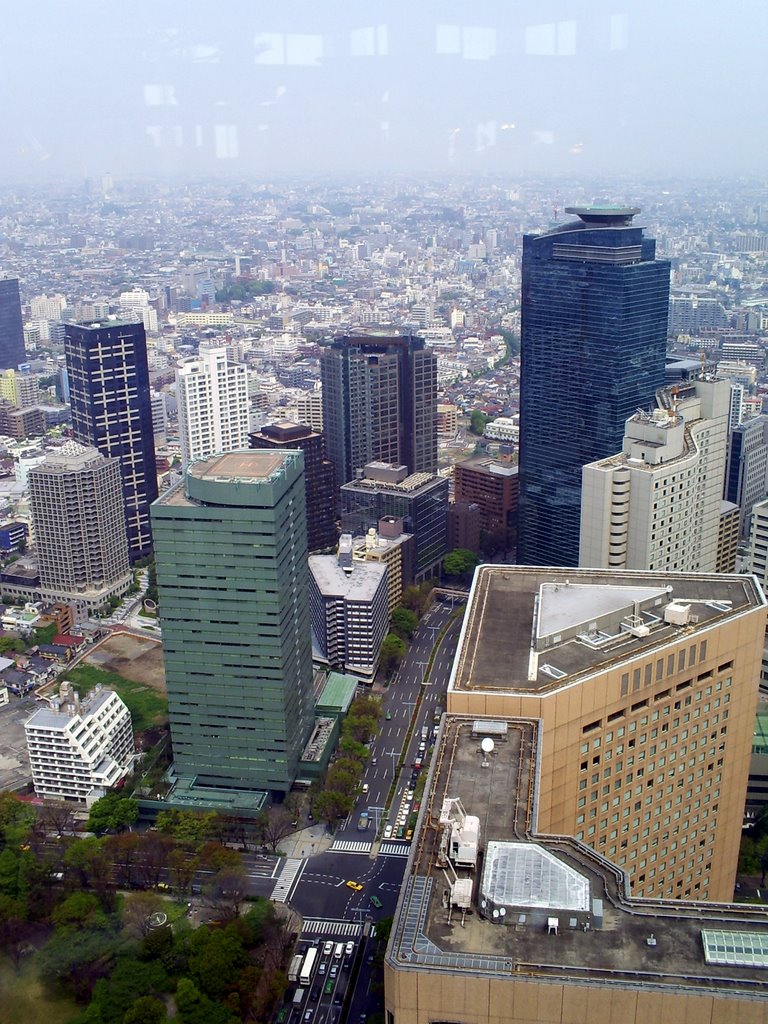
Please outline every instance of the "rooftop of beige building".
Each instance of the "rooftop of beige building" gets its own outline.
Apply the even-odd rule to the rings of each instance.
[[[699,636],[710,626],[767,605],[763,595],[753,576],[546,568],[485,565],[476,572],[450,685],[453,690],[548,692],[653,650],[683,636]]]
[[[764,998],[768,985],[768,913],[759,906],[631,899],[627,877],[607,860],[569,837],[536,836],[535,808],[538,761],[538,723],[530,720],[445,716],[433,760],[387,954],[389,966],[399,970],[470,972],[474,975],[539,978],[675,989],[711,989]]]

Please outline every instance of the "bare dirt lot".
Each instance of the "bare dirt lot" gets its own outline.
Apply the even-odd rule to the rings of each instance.
[[[162,648],[161,642],[153,639],[120,632],[112,635],[97,645],[94,650],[83,659],[85,663],[104,670],[113,672],[127,679],[150,687],[165,696],[166,692]]]

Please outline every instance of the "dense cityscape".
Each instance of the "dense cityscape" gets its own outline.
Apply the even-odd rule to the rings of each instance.
[[[768,713],[765,639],[768,560],[768,195],[762,180],[483,176],[176,180],[104,173],[97,177],[0,188],[0,984],[7,1020],[301,1024],[557,1021],[677,1019],[767,1020]]]

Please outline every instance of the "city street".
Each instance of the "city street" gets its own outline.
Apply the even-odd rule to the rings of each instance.
[[[380,966],[374,962],[377,945],[373,932],[375,922],[394,914],[411,844],[398,838],[395,826],[408,800],[412,768],[423,744],[427,753],[434,742],[435,718],[441,713],[462,623],[461,615],[451,622],[454,601],[437,602],[421,621],[399,670],[383,695],[380,731],[370,745],[371,755],[362,783],[370,788],[359,797],[351,814],[335,834],[330,849],[311,855],[315,843],[321,847],[324,830],[319,824],[303,832],[293,851],[294,857],[261,860],[246,858],[251,891],[285,903],[302,918],[300,952],[315,946],[319,954],[309,985],[289,989],[283,1024],[338,1024],[343,1013],[348,1021],[363,1021],[381,1010]],[[359,815],[367,809],[371,823],[367,830],[358,830]],[[389,824],[393,826],[391,839],[376,842]],[[446,630],[429,665],[435,644],[445,626]],[[386,805],[397,773],[391,806]],[[344,955],[335,956],[340,942],[344,943]],[[346,954],[347,943],[353,943],[353,954]]]

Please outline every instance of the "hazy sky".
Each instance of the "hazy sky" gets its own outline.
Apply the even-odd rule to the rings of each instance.
[[[119,3],[109,0],[6,0],[0,20],[0,81],[2,85],[4,142],[0,159],[0,182],[142,173],[254,175],[264,179],[290,173],[469,172],[665,175],[763,175],[766,168],[768,92],[764,70],[768,22],[768,0],[530,0],[326,0],[269,0],[135,0]]]

